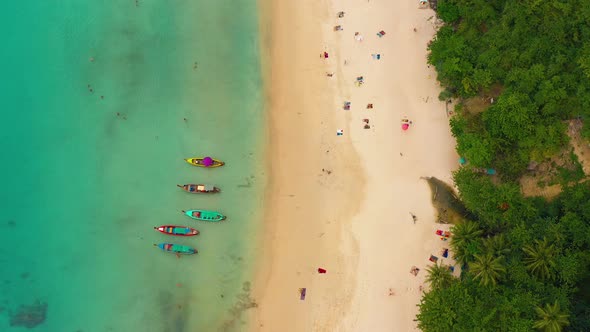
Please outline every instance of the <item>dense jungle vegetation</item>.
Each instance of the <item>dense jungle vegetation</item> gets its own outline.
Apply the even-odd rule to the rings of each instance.
[[[454,99],[458,102],[450,121],[453,134],[457,140],[457,151],[468,163],[453,175],[460,198],[474,217],[454,226],[451,241],[452,255],[462,268],[460,277],[453,277],[446,266],[435,265],[427,269],[431,290],[423,296],[417,320],[421,329],[426,332],[445,331],[590,331],[590,183],[583,174],[574,178],[564,178],[562,194],[550,201],[539,197],[523,197],[518,181],[532,161],[540,163],[568,148],[567,121],[574,119],[585,121],[581,136],[590,138],[590,1],[545,0],[438,0],[437,15],[444,23],[429,46],[429,63],[434,66],[444,90],[439,97],[443,100]],[[491,167],[498,171],[493,178],[478,170]]]

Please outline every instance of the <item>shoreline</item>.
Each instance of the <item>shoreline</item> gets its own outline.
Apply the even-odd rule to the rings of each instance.
[[[361,331],[416,330],[414,321],[430,254],[436,254],[444,245],[434,234],[435,229],[449,226],[434,224],[435,212],[427,183],[420,176],[435,176],[447,182],[451,179],[451,171],[457,167],[454,139],[451,135],[444,103],[438,101],[439,88],[434,70],[426,65],[427,43],[434,37],[435,29],[427,17],[435,15],[430,9],[420,10],[415,3],[393,4],[378,0],[360,4],[350,0],[327,3],[260,0],[266,17],[261,19],[263,47],[267,59],[264,63],[269,145],[267,149],[268,175],[260,262],[256,268],[252,295],[260,306],[249,313],[249,331]],[[414,120],[411,129],[405,132],[400,129],[400,121],[404,116]],[[307,298],[302,302],[297,291],[301,287],[307,287]],[[416,278],[408,271],[414,264],[422,270]],[[366,82],[361,86],[354,86],[355,78],[362,75]],[[343,111],[343,101],[351,101],[351,111]],[[363,129],[364,118],[370,119],[371,129]],[[362,32],[363,41],[355,40],[354,31]],[[329,53],[329,59],[320,59],[317,55],[324,51]],[[418,215],[418,222],[413,225],[409,213]],[[381,60],[371,59],[372,52],[382,54]],[[381,30],[388,32],[381,39],[374,34]],[[318,275],[317,268],[327,268],[327,274]],[[333,26],[341,24],[344,31],[333,31]],[[336,136],[336,129],[344,129],[344,136]],[[342,10],[347,14],[337,19],[336,13]],[[365,109],[368,103],[374,103],[374,109]],[[325,72],[334,72],[334,77],[327,77]]]

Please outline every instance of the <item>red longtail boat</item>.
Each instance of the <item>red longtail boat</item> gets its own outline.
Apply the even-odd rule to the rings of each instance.
[[[199,234],[199,231],[193,228],[184,226],[166,225],[162,225],[164,226],[154,227],[154,229],[164,234],[170,235],[181,236],[194,236]]]

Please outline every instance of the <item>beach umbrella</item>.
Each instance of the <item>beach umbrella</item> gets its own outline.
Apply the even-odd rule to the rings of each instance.
[[[404,131],[408,129],[409,128],[409,124],[407,123],[403,123],[402,126],[401,126]]]
[[[203,160],[203,162],[204,166],[208,167],[213,165],[213,159],[210,157],[205,157]]]

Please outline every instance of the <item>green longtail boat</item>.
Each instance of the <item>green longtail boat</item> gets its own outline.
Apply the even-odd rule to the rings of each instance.
[[[192,255],[197,253],[197,250],[191,247],[183,245],[168,243],[162,243],[158,244],[153,245],[159,247],[162,251],[178,254]]]
[[[184,214],[191,218],[198,220],[213,222],[217,222],[222,221],[227,218],[225,216],[218,212],[205,210],[201,210],[193,209],[195,210],[191,210],[183,211]]]

